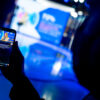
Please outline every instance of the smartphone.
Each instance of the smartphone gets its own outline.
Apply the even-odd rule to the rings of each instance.
[[[9,65],[10,57],[12,51],[12,47],[15,41],[16,35],[16,31],[12,29],[5,28],[1,28],[0,26],[0,66],[8,66]]]

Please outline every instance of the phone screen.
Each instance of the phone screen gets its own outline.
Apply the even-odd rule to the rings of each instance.
[[[0,29],[0,66],[7,65],[9,65],[10,56],[11,54],[13,44],[15,40],[16,33],[17,32],[11,29],[1,28]]]

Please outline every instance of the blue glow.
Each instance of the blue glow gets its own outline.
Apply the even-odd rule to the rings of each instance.
[[[16,40],[18,41],[19,45],[21,51],[24,56],[25,60],[25,71],[28,76],[34,78],[32,77],[43,79],[48,79],[48,77],[54,80],[55,76],[51,74],[53,67],[56,72],[56,77],[59,77],[60,71],[64,68],[62,67],[69,68],[69,66],[72,70],[72,53],[67,49],[60,47],[59,46],[60,43],[64,32],[69,18],[70,16],[70,12],[65,11],[62,6],[56,7],[59,5],[54,4],[54,6],[50,6],[49,4],[46,5],[37,3],[36,1],[30,0],[32,1],[26,0],[19,0],[18,4],[19,8],[19,9],[16,10],[15,15],[13,19],[11,27],[14,29],[18,30],[20,32],[18,32]],[[17,25],[19,24],[17,23],[22,22],[22,25],[20,26]],[[59,54],[62,56],[58,57],[57,58],[57,54]],[[69,64],[66,63],[62,64],[62,62],[68,62]],[[56,64],[59,67],[55,67]],[[60,61],[61,60],[60,64],[58,61]],[[59,63],[56,63],[57,62]]]
[[[66,3],[70,1],[68,0],[64,0],[65,3],[66,1]]]
[[[23,35],[25,34],[17,33],[17,40],[19,44],[20,49],[25,59],[25,72],[27,76],[31,78],[46,79],[46,80],[50,79],[52,80],[56,78],[56,79],[61,77],[61,74],[64,78],[64,75],[67,76],[66,74],[67,74],[65,70],[69,70],[69,72],[72,72],[72,55],[71,51],[67,50],[69,49],[62,48],[58,46],[53,45],[43,41],[35,39],[35,38],[30,37]],[[57,56],[57,54],[61,55],[62,56]],[[54,66],[57,65],[58,67]]]
[[[90,6],[91,5],[87,4],[87,2],[85,2],[85,6],[88,8],[90,8]]]

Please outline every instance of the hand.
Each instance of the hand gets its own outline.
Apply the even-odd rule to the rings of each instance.
[[[25,99],[29,100],[27,99],[32,100],[40,100],[40,97],[38,93],[33,86],[26,76],[24,74],[24,58],[21,53],[18,47],[18,45],[16,41],[13,46],[11,55],[10,60],[10,62],[9,66],[5,67],[3,67],[5,66],[1,67],[1,70],[4,76],[11,82],[12,82],[13,86],[11,90],[10,95],[11,100],[16,100],[23,99],[27,100]]]
[[[9,66],[5,67],[6,66],[1,67],[1,70],[4,76],[10,81],[14,84],[14,82],[15,84],[17,80],[19,80],[23,75],[24,77],[24,58],[20,51],[18,47],[18,43],[16,42],[14,42],[14,44],[12,48],[12,53],[11,53]]]

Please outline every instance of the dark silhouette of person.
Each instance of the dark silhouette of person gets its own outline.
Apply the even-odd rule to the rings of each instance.
[[[100,0],[87,0],[87,2],[90,6],[90,13],[88,17],[87,17],[85,21],[80,27],[77,31],[75,37],[72,47],[73,55],[73,62],[74,70],[78,79],[79,79],[80,84],[81,84],[86,87],[86,88],[90,90],[91,93],[83,100],[100,100],[100,92],[99,94],[100,88],[100,69],[99,71],[100,63]]]

